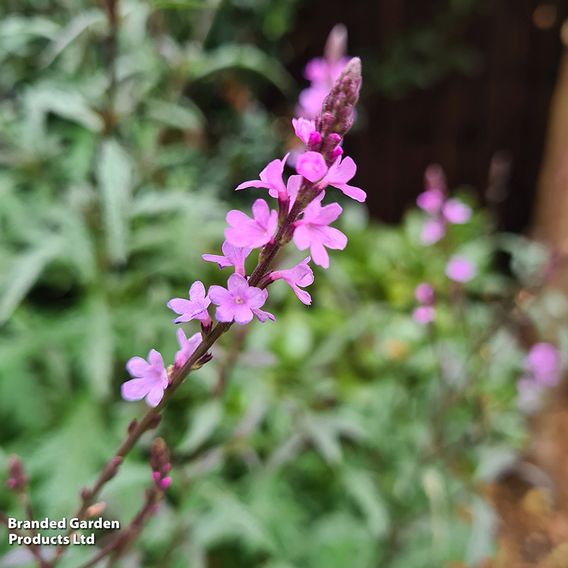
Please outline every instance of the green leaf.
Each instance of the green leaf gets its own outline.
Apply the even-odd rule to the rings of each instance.
[[[387,507],[370,473],[362,470],[351,470],[346,473],[344,481],[347,491],[366,518],[369,530],[375,538],[380,538],[386,535],[390,525]]]
[[[31,250],[21,254],[12,269],[4,280],[2,287],[2,295],[0,299],[0,324],[5,323],[7,321],[29,291],[33,286],[44,269],[60,252],[62,248],[62,243],[58,238],[51,236]]]
[[[244,69],[257,73],[270,81],[284,93],[289,93],[293,84],[292,78],[283,66],[275,59],[267,55],[262,51],[250,45],[226,44],[213,51],[203,53],[188,62],[188,71],[191,79],[197,81],[216,73],[236,68]]]
[[[97,179],[102,206],[106,241],[108,253],[112,262],[117,264],[124,263],[127,257],[128,222],[131,193],[131,187],[133,182],[132,167],[129,157],[124,149],[113,139],[103,141],[100,153],[97,170]]]
[[[178,128],[184,130],[200,130],[205,122],[205,117],[198,107],[186,98],[181,105],[158,100],[150,101],[148,111],[150,118],[173,128]]]
[[[81,358],[91,391],[97,399],[104,399],[109,396],[112,376],[113,364],[114,340],[110,310],[103,296],[97,295],[89,301],[86,315],[88,324],[85,335],[84,350]]]
[[[203,443],[208,440],[220,423],[223,415],[222,411],[222,407],[219,401],[214,400],[203,405],[195,412],[190,429],[178,447],[178,451],[187,452],[191,452],[198,448]]]
[[[207,6],[207,2],[204,0],[151,0],[152,6],[156,9],[196,9],[203,8]]]
[[[73,400],[70,413],[66,416],[59,428],[51,431],[41,440],[36,440],[28,455],[23,457],[32,474],[41,474],[40,488],[36,497],[41,503],[43,510],[53,517],[68,514],[77,506],[79,490],[84,485],[90,483],[98,470],[110,454],[112,447],[116,441],[109,439],[101,413],[92,400],[86,398]]]
[[[100,10],[89,10],[81,12],[74,18],[63,28],[57,32],[52,41],[43,54],[43,65],[48,66],[70,45],[81,35],[91,27],[97,25],[104,27],[106,20],[104,13]]]
[[[28,120],[32,122],[39,135],[44,135],[46,114],[51,113],[74,122],[92,131],[101,132],[103,125],[102,118],[93,110],[81,92],[54,85],[43,84],[29,90],[26,94],[26,103]]]

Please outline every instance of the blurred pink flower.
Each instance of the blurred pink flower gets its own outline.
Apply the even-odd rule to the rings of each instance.
[[[435,320],[435,307],[423,305],[416,308],[415,309],[412,316],[414,321],[422,325],[428,324]]]
[[[435,295],[433,287],[429,284],[424,282],[416,286],[415,292],[415,296],[418,302],[422,304],[428,305],[432,305],[435,300]]]
[[[434,244],[443,238],[446,233],[446,227],[444,222],[436,218],[430,218],[423,225],[420,237],[422,244],[426,245],[430,245]]]
[[[445,220],[450,223],[455,224],[463,224],[469,221],[472,213],[471,208],[457,199],[448,199],[443,206],[442,213]]]
[[[525,360],[525,366],[529,375],[539,384],[543,386],[550,387],[557,385],[560,380],[561,369],[560,358],[560,352],[552,343],[541,342],[532,346]]]
[[[474,278],[476,274],[476,269],[472,262],[466,258],[461,256],[454,256],[449,261],[446,267],[446,274],[451,280],[462,283],[468,282]]]

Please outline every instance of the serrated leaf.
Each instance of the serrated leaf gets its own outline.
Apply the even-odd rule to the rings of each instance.
[[[128,221],[132,181],[133,183],[132,166],[130,160],[125,150],[114,139],[107,139],[102,144],[97,167],[97,179],[103,213],[106,242],[109,257],[113,263],[125,263],[127,256]]]
[[[36,282],[38,278],[44,269],[59,253],[62,247],[61,241],[55,237],[49,237],[44,241],[25,253],[21,254],[4,280],[1,290],[0,307],[0,324],[4,323],[9,319],[13,312]]]

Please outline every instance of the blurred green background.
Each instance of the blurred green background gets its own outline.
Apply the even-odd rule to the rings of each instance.
[[[215,348],[213,361],[191,376],[168,407],[159,430],[173,451],[173,484],[164,503],[122,565],[168,567],[434,568],[477,564],[494,554],[497,518],[481,489],[514,461],[526,442],[525,420],[516,403],[516,389],[527,340],[547,335],[553,325],[562,346],[567,346],[565,296],[541,287],[549,251],[523,237],[496,232],[496,216],[479,208],[472,188],[457,191],[476,210],[470,224],[452,227],[442,244],[425,249],[418,240],[424,214],[411,209],[398,224],[387,227],[370,220],[366,207],[347,203],[339,226],[350,238],[346,251],[333,253],[330,271],[316,270],[312,307],[306,309],[281,282],[271,288],[270,305],[278,321],[234,330]],[[170,361],[176,348],[167,299],[185,294],[190,281],[223,284],[227,275],[199,259],[202,253],[219,251],[227,209],[257,197],[255,191],[232,193],[239,182],[254,178],[269,160],[282,156],[292,141],[290,124],[299,90],[306,86],[297,69],[309,50],[294,49],[294,30],[299,28],[300,2],[288,0],[121,0],[115,26],[105,3],[58,0],[4,1],[0,15],[0,470],[11,453],[21,456],[29,472],[36,518],[68,516],[77,506],[79,489],[90,481],[118,444],[129,421],[145,407],[119,400],[127,359],[159,348]],[[400,37],[400,47],[364,58],[365,83],[355,141],[368,134],[373,92],[396,98],[415,88],[428,90],[447,74],[466,72],[474,57],[465,44],[448,60],[449,38],[417,58],[415,31]],[[107,517],[126,523],[136,513],[150,478],[147,436],[103,493]],[[434,284],[440,300],[434,332],[413,322],[414,287],[423,280]],[[475,261],[479,275],[463,288],[452,285],[443,273],[447,260],[458,252]],[[440,6],[443,15],[465,18],[478,7],[472,2],[451,2]],[[2,542],[0,565],[26,565],[26,556]],[[77,568],[93,551],[76,546],[60,565]],[[367,186],[377,216],[382,185],[380,171]],[[20,516],[16,499],[1,489],[0,509]],[[435,13],[429,29],[440,38],[448,22]],[[349,149],[357,160],[358,141]],[[518,301],[523,290],[531,302]]]

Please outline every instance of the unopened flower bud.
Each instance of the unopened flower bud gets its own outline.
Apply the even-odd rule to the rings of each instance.
[[[21,461],[17,456],[10,456],[8,463],[8,471],[9,477],[6,483],[7,487],[11,490],[17,492],[23,491],[26,487],[28,483],[28,479]]]

